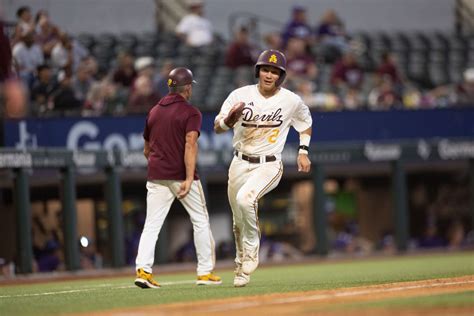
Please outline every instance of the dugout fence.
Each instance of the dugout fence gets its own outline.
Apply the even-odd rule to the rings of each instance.
[[[106,178],[104,189],[106,203],[112,266],[121,267],[125,265],[124,255],[121,177],[121,173],[128,168],[142,168],[145,175],[146,162],[141,152],[73,151],[54,148],[46,148],[26,151],[2,148],[0,152],[0,169],[7,169],[14,179],[12,188],[16,215],[17,237],[16,250],[17,266],[20,273],[32,273],[33,250],[31,234],[30,169],[56,169],[60,171],[59,187],[62,207],[65,261],[67,270],[73,271],[79,269],[79,250],[76,227],[76,172],[81,169],[104,172]],[[396,245],[399,252],[407,251],[409,236],[409,215],[405,164],[413,162],[433,162],[466,161],[469,176],[471,221],[474,228],[474,141],[470,139],[444,139],[391,142],[372,142],[341,144],[313,144],[311,150],[312,169],[311,176],[315,186],[313,211],[315,233],[317,242],[313,252],[324,257],[329,251],[327,231],[327,215],[325,211],[325,193],[323,187],[327,167],[331,165],[365,163],[378,164],[382,163],[390,165],[390,173],[392,193],[393,217]],[[203,185],[206,189],[206,174],[224,171],[233,154],[227,151],[200,152],[199,166],[201,170]],[[291,143],[285,148],[282,159],[285,164],[294,164],[297,150]],[[165,243],[158,246],[166,248]]]

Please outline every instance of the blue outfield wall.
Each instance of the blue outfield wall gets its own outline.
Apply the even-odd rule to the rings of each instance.
[[[422,138],[427,139],[440,137],[453,138],[461,137],[466,138],[474,137],[474,108],[459,108],[455,109],[417,110],[410,111],[406,110],[391,111],[313,112],[313,142],[361,142],[369,140],[376,141],[384,141]],[[145,120],[145,116],[129,116],[125,117],[73,118],[32,118],[20,120],[3,120],[3,147],[24,148],[55,147],[65,147],[69,149],[109,149],[116,148],[124,150],[141,150],[143,145],[142,133]],[[232,135],[228,133],[217,135],[213,133],[213,121],[216,113],[204,113],[202,132],[200,139],[200,148],[206,150],[231,148]],[[297,133],[293,131],[288,135],[288,142],[293,143],[298,141]]]

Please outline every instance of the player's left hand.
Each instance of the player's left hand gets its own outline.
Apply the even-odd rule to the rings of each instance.
[[[309,159],[307,154],[299,154],[297,158],[298,171],[307,173],[309,172],[311,167],[311,163]]]
[[[180,186],[180,189],[177,195],[178,199],[181,199],[185,197],[189,192],[193,181],[191,180],[186,180],[182,182]]]

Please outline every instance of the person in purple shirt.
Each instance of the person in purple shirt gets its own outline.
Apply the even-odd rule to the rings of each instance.
[[[292,14],[292,18],[285,26],[282,33],[283,45],[285,48],[289,39],[293,37],[301,38],[305,40],[307,44],[311,44],[312,40],[312,28],[308,25],[306,17],[306,8],[297,5],[293,7]]]
[[[144,154],[148,161],[147,188],[147,214],[143,230],[140,239],[136,263],[136,274],[135,285],[141,288],[160,288],[159,284],[153,279],[152,268],[154,262],[155,248],[160,230],[174,200],[178,198],[190,216],[193,225],[194,237],[198,263],[196,284],[203,285],[222,284],[221,278],[212,273],[215,265],[215,249],[214,240],[210,229],[209,218],[202,187],[196,169],[198,147],[197,140],[199,136],[203,116],[197,108],[188,103],[191,97],[194,83],[192,72],[186,68],[180,67],[172,70],[168,76],[169,94],[160,100],[149,112],[147,117],[143,136],[145,141],[144,146]]]
[[[364,76],[363,70],[358,63],[356,57],[354,53],[349,51],[334,65],[332,70],[331,77],[331,83],[336,91],[347,89],[347,88],[360,90],[362,86],[363,82]]]

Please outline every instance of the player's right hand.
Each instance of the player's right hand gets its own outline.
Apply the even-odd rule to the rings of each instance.
[[[179,190],[177,195],[178,199],[181,199],[185,197],[189,192],[193,181],[191,180],[186,180],[182,182],[180,186],[180,190]]]

